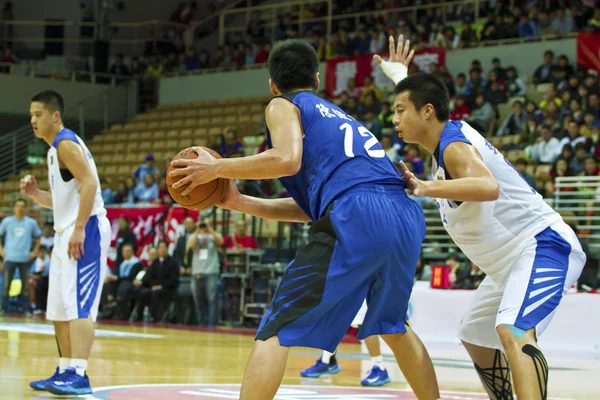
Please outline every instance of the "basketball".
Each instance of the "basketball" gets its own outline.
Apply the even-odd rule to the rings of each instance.
[[[196,187],[192,192],[184,196],[181,193],[185,188],[176,189],[171,186],[184,176],[180,176],[172,178],[168,175],[174,168],[170,165],[167,171],[166,182],[169,193],[176,203],[184,207],[192,209],[201,210],[208,209],[219,203],[227,193],[228,187],[227,179],[220,178]],[[172,160],[183,159],[194,159],[199,155],[191,148],[186,148],[178,153]],[[202,146],[202,148],[210,153],[214,158],[222,158],[219,154],[211,149]]]

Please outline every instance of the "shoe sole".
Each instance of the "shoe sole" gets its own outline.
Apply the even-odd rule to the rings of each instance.
[[[390,383],[391,383],[391,379],[389,377],[385,379],[384,380],[371,383],[365,383],[361,382],[361,386],[374,387],[382,386],[387,384]]]
[[[35,390],[36,391],[46,391],[45,386],[43,388],[39,387],[34,387],[36,386],[29,385],[31,389]]]
[[[51,387],[46,387],[45,390],[50,393],[55,395],[72,396],[78,396],[91,394],[94,392],[90,389],[85,391],[75,393],[71,392],[65,392],[50,386]]]
[[[337,374],[341,372],[341,368],[339,365],[335,367],[337,368],[320,373],[304,374],[302,372],[299,374],[303,377],[312,378],[317,378],[323,375],[333,375]]]

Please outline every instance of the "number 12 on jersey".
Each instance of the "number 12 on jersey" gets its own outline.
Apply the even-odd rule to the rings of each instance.
[[[386,155],[384,149],[372,149],[378,142],[377,138],[368,130],[362,126],[358,126],[358,133],[363,137],[369,138],[364,144],[364,148],[369,156],[375,158],[382,158]],[[355,156],[353,150],[354,134],[354,130],[351,124],[345,123],[340,126],[340,130],[345,130],[344,144],[344,148],[346,156],[351,158]]]

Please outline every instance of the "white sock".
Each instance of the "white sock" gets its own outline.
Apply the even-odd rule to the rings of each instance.
[[[324,350],[321,359],[321,361],[326,364],[330,364],[331,360],[331,357],[336,353],[332,353],[325,351]]]
[[[383,364],[383,359],[382,355],[378,355],[380,356],[371,357],[372,363],[375,366],[382,370],[385,370],[385,368]]]
[[[88,363],[88,361],[83,359],[71,359],[70,367],[75,369],[77,374],[83,377],[84,376],[87,369]]]
[[[65,370],[71,366],[71,360],[70,358],[66,358],[60,357],[59,360],[59,373],[61,373],[65,372]]]

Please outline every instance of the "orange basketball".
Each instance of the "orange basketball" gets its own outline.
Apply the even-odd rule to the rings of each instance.
[[[178,176],[174,178],[169,177],[169,173],[176,168],[169,166],[167,173],[166,181],[168,190],[172,198],[180,205],[187,208],[199,210],[209,209],[221,201],[227,193],[228,187],[228,180],[223,178],[219,178],[210,182],[197,186],[190,194],[184,196],[180,193],[186,188],[173,189],[172,185],[184,176]],[[192,148],[188,148],[181,151],[174,157],[172,161],[179,159],[195,159],[198,155]],[[202,148],[210,153],[214,158],[222,158],[219,154],[211,149],[202,146]]]

